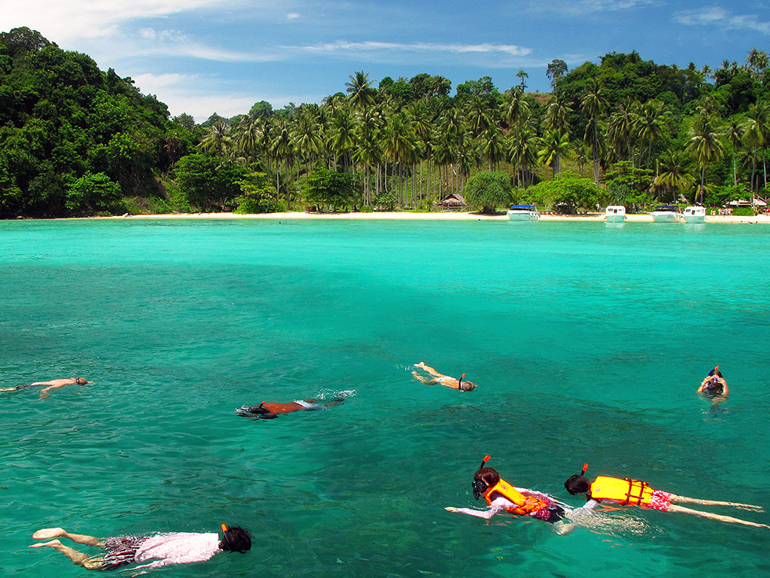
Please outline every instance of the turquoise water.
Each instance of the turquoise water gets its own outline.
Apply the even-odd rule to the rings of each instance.
[[[563,481],[588,461],[590,475],[632,476],[679,495],[770,505],[766,490],[770,469],[766,350],[769,334],[770,227],[579,223],[307,221],[159,221],[155,220],[0,222],[0,366],[6,387],[43,379],[84,375],[96,383],[62,388],[40,401],[38,389],[0,393],[3,540],[0,544],[0,575],[69,577],[87,574],[52,549],[27,549],[36,528],[55,526],[99,536],[162,531],[215,531],[222,522],[250,527],[256,540],[250,554],[222,554],[207,563],[161,569],[167,576],[500,576],[769,576],[769,531],[658,511],[610,512],[601,526],[558,537],[542,522],[497,516],[491,522],[443,511],[444,506],[474,507],[469,482],[483,455],[512,483],[551,493],[575,506],[581,502],[564,491]],[[233,415],[239,405],[333,395],[344,390],[352,394],[338,407],[257,421]],[[410,365],[420,361],[480,385],[470,394],[418,383],[410,375]],[[715,407],[694,393],[706,372],[719,363],[730,386],[731,398]],[[695,506],[765,524],[770,515]]]

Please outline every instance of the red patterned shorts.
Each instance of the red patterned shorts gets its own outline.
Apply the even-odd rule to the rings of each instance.
[[[657,490],[654,490],[652,495],[650,501],[648,508],[663,511],[668,511],[670,504],[670,496],[673,494]]]

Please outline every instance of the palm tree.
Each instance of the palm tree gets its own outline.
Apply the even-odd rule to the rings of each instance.
[[[743,138],[745,133],[745,124],[739,121],[733,117],[724,129],[724,134],[728,142],[731,146],[733,154],[733,162],[734,186],[737,186],[737,171],[736,160],[737,154],[741,147]]]
[[[508,153],[508,159],[513,165],[516,177],[516,185],[519,189],[526,181],[528,185],[532,184],[533,176],[529,169],[537,163],[538,155],[539,140],[533,127],[525,123],[521,125],[515,130],[511,131],[506,142]]]
[[[701,203],[703,200],[705,185],[705,173],[707,165],[711,162],[716,161],[722,158],[724,154],[724,146],[719,138],[719,134],[713,126],[711,116],[702,112],[696,117],[690,132],[692,136],[685,150],[695,157],[700,166],[700,189]]]
[[[635,104],[628,99],[624,99],[618,106],[617,110],[610,115],[607,125],[607,137],[611,145],[617,151],[618,158],[628,160],[633,162],[633,148],[638,138],[638,115],[634,112]],[[622,150],[624,154],[620,154]]]
[[[479,95],[473,94],[468,102],[466,119],[473,136],[477,136],[489,128],[492,124],[492,118],[490,117],[489,110],[485,100]]]
[[[271,143],[271,152],[276,161],[276,192],[280,197],[280,185],[281,161],[288,165],[289,160],[293,155],[293,141],[289,127],[288,119],[281,119],[277,125],[277,131]],[[287,209],[290,208],[290,193],[287,186],[286,191]],[[286,165],[286,171],[288,174],[288,168]]]
[[[350,164],[349,159],[349,153],[355,145],[355,120],[351,111],[349,108],[339,108],[333,116],[330,134],[330,146],[335,155],[334,164],[336,171],[337,155],[341,154],[343,158],[343,168],[346,172]]]
[[[258,156],[260,133],[260,120],[247,114],[241,121],[238,126],[235,139],[236,145],[249,163],[255,162]]]
[[[200,142],[200,148],[215,156],[224,156],[229,149],[232,143],[229,133],[229,124],[223,120],[219,120],[210,126],[207,133]]]
[[[589,78],[587,82],[585,91],[581,101],[581,110],[585,113],[588,118],[584,136],[585,140],[591,143],[592,149],[592,155],[594,166],[594,179],[596,184],[599,184],[600,164],[601,159],[600,157],[602,142],[602,128],[601,117],[604,113],[607,107],[607,102],[604,96],[604,91],[595,79]]]
[[[401,190],[403,179],[403,166],[406,162],[410,162],[415,151],[414,136],[411,126],[404,112],[400,112],[391,116],[388,120],[383,136],[383,151],[385,155],[391,158],[398,171],[398,180],[397,185],[401,198],[402,204],[406,202],[406,197],[401,195]]]
[[[563,100],[558,97],[548,105],[544,125],[546,129],[546,146],[549,150],[548,157],[555,155],[544,164],[552,165],[554,172],[554,176],[559,174],[561,170],[561,156],[568,154],[569,150],[562,147],[563,143],[568,146],[569,140],[569,116],[573,111]]]
[[[353,107],[357,109],[366,107],[374,103],[373,89],[370,88],[373,81],[369,81],[368,73],[361,72],[354,72],[355,76],[349,76],[351,82],[345,84],[347,93],[349,94],[349,99]]]
[[[568,134],[556,130],[552,130],[547,132],[545,136],[541,141],[543,146],[538,156],[541,163],[552,167],[554,179],[561,171],[561,158],[568,158],[571,151]]]
[[[663,102],[653,99],[642,105],[640,112],[634,124],[640,139],[648,143],[647,168],[649,168],[651,163],[652,143],[663,135],[663,128],[662,117],[665,115]]]
[[[663,155],[660,161],[660,165],[663,169],[652,183],[657,187],[662,186],[672,191],[673,198],[673,202],[676,202],[678,197],[677,192],[686,190],[692,186],[694,179],[687,171],[688,160],[684,152],[680,150],[667,150]]]
[[[743,141],[753,152],[753,159],[751,185],[752,190],[756,191],[758,187],[755,184],[756,163],[758,158],[759,152],[765,149],[770,131],[770,105],[763,103],[757,103],[751,105],[745,119],[745,130]],[[764,185],[767,186],[767,177],[766,164],[763,158],[764,172]]]
[[[483,157],[487,158],[488,170],[496,169],[503,156],[504,150],[504,145],[501,131],[495,124],[487,128],[480,136],[481,150]]]
[[[520,86],[513,89],[510,101],[504,105],[503,118],[508,125],[512,128],[519,126],[523,122],[530,118],[530,106],[524,97],[524,91]]]

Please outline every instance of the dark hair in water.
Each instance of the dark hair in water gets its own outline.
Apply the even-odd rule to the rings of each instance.
[[[565,488],[571,495],[580,494],[589,494],[591,486],[589,480],[584,476],[580,474],[576,474],[571,476],[564,484]]]
[[[500,480],[500,475],[494,468],[485,467],[478,470],[474,475],[474,479],[482,481],[489,487],[494,487]]]
[[[246,529],[235,526],[227,526],[223,525],[223,537],[220,542],[219,546],[223,551],[227,551],[244,553],[250,550],[252,541],[250,532]]]

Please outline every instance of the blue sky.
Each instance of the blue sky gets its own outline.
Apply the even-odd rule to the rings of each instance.
[[[278,109],[290,103],[319,102],[327,95],[344,91],[350,75],[363,69],[375,83],[387,76],[408,79],[420,73],[446,76],[455,85],[489,75],[501,91],[518,84],[517,71],[525,70],[529,90],[549,91],[546,67],[554,59],[564,60],[570,69],[608,53],[637,51],[643,58],[661,64],[720,66],[725,59],[743,64],[751,47],[770,52],[770,0],[696,2],[692,0],[509,0],[427,2],[418,0],[67,0],[0,0],[0,21],[3,32],[22,25],[34,28],[64,49],[88,53],[104,71],[112,66],[120,76],[131,76],[144,94],[155,94],[175,115],[186,111],[200,122],[215,112],[227,117],[248,112],[253,103],[264,99]]]

